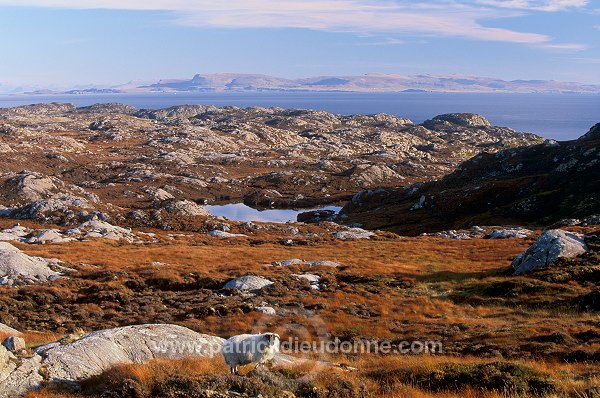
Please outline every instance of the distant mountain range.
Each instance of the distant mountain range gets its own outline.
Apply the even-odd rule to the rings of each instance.
[[[600,93],[600,85],[585,84],[572,82],[563,82],[548,80],[505,80],[484,77],[457,75],[422,75],[378,74],[374,73],[357,76],[322,76],[294,79],[290,79],[258,74],[217,73],[204,75],[198,74],[190,79],[166,79],[153,83],[129,83],[122,85],[102,87],[92,86],[61,91],[37,90],[28,92],[28,94],[46,94],[50,93],[83,94],[127,92],[229,92],[252,91],[333,91],[356,92],[490,92],[543,93]]]
[[[288,79],[264,75],[221,73],[220,74],[196,75],[190,80],[162,80],[154,84],[137,87],[135,91],[243,91],[267,90],[286,91],[341,91],[374,92],[426,91],[439,92],[513,92],[600,93],[600,85],[590,85],[575,83],[539,80],[520,80],[508,81],[492,78],[469,76],[447,75],[420,75],[408,76],[396,74],[367,74],[359,76],[323,76],[295,79]]]

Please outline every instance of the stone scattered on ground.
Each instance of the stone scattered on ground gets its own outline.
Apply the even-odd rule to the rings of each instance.
[[[350,228],[346,230],[340,231],[334,233],[334,237],[337,239],[345,239],[343,240],[352,239],[369,239],[377,234],[373,233],[375,232],[365,230],[361,228],[354,228]]]
[[[58,261],[53,259],[46,259],[39,257],[30,257],[17,248],[6,242],[0,242],[0,285],[30,284],[51,282],[60,277],[60,273],[55,271],[50,267],[58,265]]]
[[[292,276],[297,278],[299,279],[303,279],[309,282],[309,283],[313,289],[319,290],[321,286],[320,285],[321,278],[319,275],[313,274],[303,273],[305,274],[292,274]]]
[[[211,213],[202,206],[188,200],[168,200],[161,205],[168,213],[174,214],[179,216],[190,217],[200,216],[204,217],[208,217],[212,216]]]
[[[97,238],[116,240],[124,240],[128,242],[134,242],[137,238],[131,229],[124,228],[112,225],[110,223],[98,220],[90,220],[66,231],[66,235],[73,237],[82,239]]]
[[[591,215],[593,216],[586,217],[586,218],[582,220],[581,225],[585,227],[587,226],[591,226],[600,225],[600,215]]]
[[[330,267],[334,268],[342,265],[342,263],[333,261],[325,260],[306,261],[299,259],[290,259],[286,260],[276,261],[269,264],[264,264],[268,266],[285,267],[295,266],[314,267],[319,267],[321,266],[326,267]]]
[[[24,240],[25,243],[31,243],[29,244],[38,243],[42,244],[49,243],[61,243],[68,242],[73,240],[73,238],[63,236],[59,230],[53,229],[46,229],[40,231],[34,236],[31,237]]]
[[[479,239],[486,237],[493,239],[518,238],[526,238],[533,235],[534,231],[519,227],[510,227],[504,228],[489,226],[474,226],[468,229],[438,231],[433,233],[424,233],[420,236],[429,236],[438,237],[446,239],[460,240]]]
[[[240,237],[247,237],[247,235],[243,234],[237,234],[223,231],[219,230],[213,230],[208,232],[208,235],[219,238],[224,239]]]
[[[16,225],[11,228],[5,229],[0,231],[0,241],[20,241],[26,236],[32,232],[29,229],[19,225]]]
[[[499,239],[514,238],[523,239],[533,235],[535,233],[531,230],[520,228],[510,228],[506,229],[493,230],[490,236],[491,239]]]
[[[269,286],[273,284],[273,282],[267,279],[257,276],[251,275],[247,275],[231,280],[224,285],[223,289],[236,289],[241,291],[254,292],[258,291],[263,288]]]
[[[512,265],[515,275],[519,275],[528,273],[544,267],[560,258],[572,258],[589,251],[582,235],[558,229],[545,231],[527,250],[522,253],[513,261]]]
[[[259,313],[272,316],[276,315],[276,311],[273,307],[265,306],[260,306],[255,308],[255,311]]]

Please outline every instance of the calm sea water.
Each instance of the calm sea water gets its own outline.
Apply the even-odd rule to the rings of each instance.
[[[314,109],[340,114],[358,114],[387,113],[408,118],[415,122],[420,123],[439,114],[457,112],[469,112],[482,114],[494,125],[511,127],[516,130],[535,133],[548,138],[564,140],[577,138],[589,130],[589,128],[600,121],[600,94],[507,94],[485,93],[344,93],[292,92],[288,93],[276,92],[249,92],[247,93],[155,93],[133,94],[0,96],[0,107],[7,107],[46,102],[69,102],[81,107],[97,103],[120,102],[140,108],[156,109],[183,104],[198,104],[246,107],[251,106]]]

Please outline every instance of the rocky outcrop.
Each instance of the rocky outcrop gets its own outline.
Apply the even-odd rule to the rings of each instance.
[[[491,152],[541,142],[538,136],[491,125],[478,115],[441,116],[429,127],[392,115],[337,115],[321,111],[254,107],[249,108],[201,106],[180,106],[156,110],[134,110],[129,106],[114,104],[76,108],[72,106],[57,104],[53,106],[20,107],[0,110],[2,125],[11,126],[11,132],[2,136],[2,144],[12,155],[4,157],[0,171],[0,204],[8,208],[0,211],[0,216],[6,215],[56,224],[75,224],[88,221],[86,214],[100,212],[107,215],[112,222],[128,220],[129,226],[143,226],[167,229],[194,222],[189,217],[210,217],[202,206],[204,202],[244,202],[254,207],[275,208],[315,208],[330,204],[338,205],[359,190],[381,186],[390,187],[443,177],[462,161],[483,150]],[[147,214],[133,219],[128,214]],[[21,171],[25,164],[31,171]]]
[[[521,228],[509,228],[505,229],[498,229],[493,231],[490,235],[490,239],[499,239],[514,238],[523,239],[533,235],[533,231],[527,229]]]
[[[30,201],[34,201],[47,198],[56,193],[58,189],[57,184],[57,180],[40,174],[27,171],[21,171],[17,176],[7,181],[2,189],[10,191],[19,198]]]
[[[60,273],[53,270],[51,266],[56,266],[57,260],[50,260],[38,257],[30,257],[17,248],[6,242],[0,242],[0,285],[30,284],[50,282],[60,277]]]
[[[488,127],[492,125],[487,119],[480,115],[469,113],[454,113],[452,114],[446,114],[437,116],[432,119],[428,120],[423,123],[424,127],[435,129],[437,130],[456,129],[456,126],[471,127]]]
[[[536,241],[535,243],[522,253],[513,261],[512,266],[516,275],[528,273],[547,266],[560,258],[572,258],[589,251],[586,245],[582,235],[566,231],[556,229],[544,232]]]
[[[209,212],[202,206],[190,201],[186,200],[168,200],[161,205],[161,208],[163,208],[169,213],[181,216],[188,217],[193,217],[198,216],[207,217],[211,216],[210,212]]]
[[[94,238],[98,238],[116,240],[123,240],[128,242],[132,242],[136,241],[137,237],[132,231],[131,229],[124,228],[112,225],[110,223],[98,220],[90,220],[66,231],[66,235],[75,238],[85,239]]]

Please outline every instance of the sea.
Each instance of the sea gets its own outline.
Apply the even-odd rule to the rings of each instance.
[[[416,123],[420,123],[437,115],[458,112],[478,113],[487,118],[493,125],[509,127],[518,131],[529,132],[548,138],[559,140],[569,140],[578,138],[600,121],[600,94],[572,94],[454,93],[411,92],[389,93],[317,92],[178,92],[169,93],[25,95],[0,95],[0,108],[51,102],[72,103],[77,106],[86,106],[98,103],[125,103],[141,109],[155,109],[184,104],[248,107],[252,106],[309,109],[320,110],[342,115],[385,113],[407,118]]]

